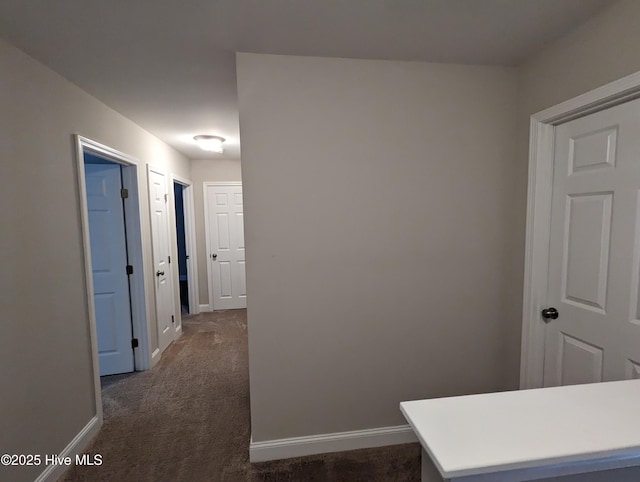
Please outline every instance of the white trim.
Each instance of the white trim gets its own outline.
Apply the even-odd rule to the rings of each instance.
[[[185,243],[189,257],[187,260],[187,278],[189,298],[189,314],[197,314],[200,312],[199,295],[198,271],[196,241],[195,222],[195,212],[192,181],[170,173],[172,187],[175,182],[183,186],[183,198],[185,229]],[[175,198],[174,200],[174,212],[175,210]]]
[[[209,305],[209,309],[204,311],[215,311],[213,287],[213,275],[212,264],[209,258],[210,254],[212,251],[210,241],[211,243],[209,216],[208,209],[209,201],[208,203],[207,187],[224,186],[243,186],[241,181],[214,182],[210,181],[204,181],[203,184],[204,219],[205,223],[205,254],[207,261],[207,275],[208,285]]]
[[[102,418],[96,414],[87,424],[72,440],[63,450],[59,455],[60,458],[71,457],[75,464],[75,456],[81,453],[88,445],[91,440],[98,432],[102,424]],[[70,467],[60,464],[47,465],[43,472],[35,479],[35,482],[55,482]]]
[[[208,312],[212,311],[211,306],[210,304],[200,304],[199,307],[199,311],[202,312]]]
[[[76,153],[76,164],[81,219],[84,273],[89,320],[90,344],[92,355],[94,386],[94,400],[97,418],[102,421],[102,405],[99,366],[93,280],[90,247],[90,235],[84,166],[84,153],[89,152],[110,160],[123,166],[123,176],[125,185],[130,191],[130,203],[125,203],[127,235],[127,245],[129,261],[134,268],[134,274],[130,277],[132,312],[132,322],[133,336],[139,339],[139,347],[134,352],[136,370],[145,370],[150,368],[151,362],[149,354],[149,332],[147,323],[142,241],[140,224],[141,220],[137,181],[138,177],[138,161],[128,155],[80,135],[73,135]]]
[[[547,124],[558,125],[578,117],[581,117],[631,100],[640,97],[640,71],[632,74],[556,105],[537,113],[532,116],[535,121]]]
[[[93,278],[90,245],[90,235],[84,164],[84,144],[83,140],[80,136],[76,135],[74,140],[76,145],[76,164],[79,194],[79,198],[81,215],[82,235],[84,274],[89,320],[90,344],[93,368],[94,394],[94,403],[96,410],[96,415],[101,421],[103,416],[100,379],[98,355],[97,332],[94,295]]]
[[[526,231],[525,269],[520,387],[521,389],[541,387],[544,363],[544,324],[539,315],[541,309],[546,305],[547,295],[548,263],[550,230],[553,165],[553,152],[554,130],[553,126],[538,123],[532,118],[530,132],[529,180]]]
[[[258,462],[325,453],[336,452],[417,442],[417,438],[409,425],[400,425],[370,429],[290,438],[255,442],[251,438],[250,447],[250,462]]]
[[[543,387],[545,329],[539,313],[547,304],[547,294],[552,184],[554,148],[554,126],[628,101],[640,97],[640,72],[628,76],[535,114],[531,116],[530,133],[528,195],[526,235],[522,341],[520,383],[521,389]]]
[[[161,357],[160,347],[159,349],[159,347],[154,350],[153,351],[151,355],[150,366],[151,368],[155,366],[159,361]]]

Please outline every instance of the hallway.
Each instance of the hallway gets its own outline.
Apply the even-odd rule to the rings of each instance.
[[[291,459],[250,465],[248,459],[250,428],[246,310],[227,310],[183,318],[184,335],[168,348],[158,365],[149,371],[102,378],[104,425],[85,453],[102,455],[102,466],[73,467],[64,475],[62,481],[250,481],[291,481],[314,480],[339,481],[402,481],[419,480],[420,449],[417,444]]]

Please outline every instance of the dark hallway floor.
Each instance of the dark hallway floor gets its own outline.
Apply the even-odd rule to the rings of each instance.
[[[414,444],[304,457],[257,464],[249,464],[250,428],[246,310],[230,310],[185,317],[183,321],[184,335],[167,349],[158,365],[149,371],[102,378],[104,425],[85,453],[102,454],[102,466],[72,468],[60,479],[64,481],[282,481],[415,481],[420,480],[420,446]]]

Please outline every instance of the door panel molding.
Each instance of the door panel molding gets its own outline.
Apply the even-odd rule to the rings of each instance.
[[[526,235],[524,289],[521,352],[520,389],[543,387],[545,336],[544,323],[540,315],[541,311],[547,304],[549,249],[554,151],[555,126],[574,119],[609,108],[640,97],[640,71],[532,115],[530,119],[530,133]]]
[[[123,187],[129,190],[128,201],[125,205],[125,224],[127,232],[127,244],[129,263],[133,266],[134,272],[130,277],[131,310],[133,334],[139,341],[139,346],[134,352],[135,366],[136,370],[146,370],[151,367],[150,338],[147,322],[143,254],[141,227],[141,219],[138,184],[140,161],[128,155],[78,134],[72,136],[75,149],[76,159],[75,165],[78,186],[81,221],[84,275],[86,289],[90,339],[94,379],[94,399],[99,426],[103,418],[98,355],[97,332],[96,323],[90,242],[89,220],[86,193],[86,183],[84,169],[84,152],[91,153],[122,165]]]

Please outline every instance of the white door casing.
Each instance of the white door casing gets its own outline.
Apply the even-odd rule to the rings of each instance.
[[[526,244],[520,388],[534,388],[543,386],[545,359],[546,326],[541,315],[541,310],[550,306],[549,292],[550,269],[551,205],[554,165],[554,151],[555,131],[558,126],[578,118],[616,106],[640,97],[640,71],[552,107],[531,116]],[[592,202],[590,207],[583,203],[578,205],[578,210],[584,207],[581,214],[591,212],[595,209]],[[577,349],[577,343],[568,339],[564,342],[570,344],[567,356],[571,357],[571,351]],[[606,209],[606,199],[594,198],[594,203],[601,202],[601,209]],[[579,226],[574,222],[573,231],[577,232],[584,228]],[[627,366],[625,377],[631,377],[631,367]],[[603,379],[607,370],[603,366]],[[615,235],[612,230],[611,244]],[[588,351],[587,346],[581,346]]]
[[[640,253],[639,233],[640,173],[640,100],[635,100],[559,125],[555,131],[555,153],[549,258],[549,305],[558,309],[560,316],[546,325],[544,385],[550,386],[618,380],[640,373],[640,314],[638,310],[638,277]]]
[[[244,231],[242,185],[238,182],[228,183],[204,183],[206,238],[210,304],[214,310],[246,308],[246,289],[245,266]]]
[[[138,339],[139,345],[134,352],[135,366],[136,370],[145,370],[150,368],[154,360],[150,348],[150,328],[147,322],[143,248],[141,225],[141,205],[139,201],[138,178],[138,160],[120,151],[82,136],[75,134],[72,136],[75,147],[75,161],[82,232],[82,242],[86,301],[88,312],[89,346],[91,352],[94,378],[94,401],[98,426],[102,425],[103,415],[98,354],[97,332],[92,267],[91,259],[89,219],[87,205],[84,154],[91,153],[121,165],[123,187],[128,190],[128,197],[125,203],[125,216],[127,247],[129,262],[135,272],[129,276],[132,325],[133,336]]]
[[[168,209],[168,193],[165,173],[161,170],[148,165],[149,194],[153,259],[153,272],[156,302],[156,311],[158,331],[158,339],[159,349],[161,353],[167,348],[174,338],[174,332],[173,325],[175,321],[174,308],[174,297],[171,272],[169,263],[171,251]]]
[[[85,164],[85,176],[91,252],[95,311],[100,376],[131,372],[134,370],[134,355],[131,343],[132,332],[128,275],[126,274],[127,255],[124,212],[121,195],[122,183],[120,166],[116,164]]]

